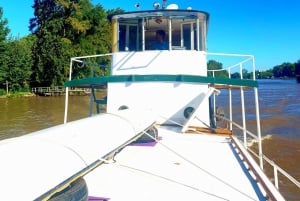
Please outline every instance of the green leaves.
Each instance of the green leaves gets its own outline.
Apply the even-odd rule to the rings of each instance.
[[[30,20],[30,27],[33,34],[37,36],[37,40],[33,46],[33,58],[34,62],[33,67],[33,74],[32,78],[37,81],[39,85],[51,85],[53,86],[62,85],[68,76],[69,60],[71,56],[105,53],[109,53],[111,48],[110,39],[110,25],[107,19],[106,11],[99,5],[93,6],[89,0],[43,0],[45,1],[35,0],[33,7],[35,10],[35,18]],[[74,69],[75,73],[76,75],[76,69]]]

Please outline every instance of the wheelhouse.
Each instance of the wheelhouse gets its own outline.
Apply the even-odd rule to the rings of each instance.
[[[155,40],[155,34],[157,30],[164,30],[166,34],[165,39],[168,45],[168,50],[189,50],[206,51],[206,44],[207,24],[209,16],[207,12],[188,10],[151,10],[153,11],[133,12],[115,15],[111,19],[113,28],[112,49],[113,52],[130,51],[144,51],[151,50],[151,44],[153,44]]]
[[[208,90],[208,84],[159,81],[159,77],[169,78],[175,75],[188,75],[207,76],[206,45],[207,25],[209,14],[201,11],[188,10],[170,9],[169,8],[146,11],[128,12],[111,16],[112,30],[112,51],[111,76],[143,75],[147,76],[151,75],[152,78],[146,82],[108,83],[108,95],[107,112],[113,112],[125,108],[148,108],[153,111],[158,111],[165,117],[158,123],[166,123],[177,122],[184,123],[189,119],[186,111],[197,107],[198,103],[202,102],[201,109],[204,115],[199,124],[210,125],[208,99],[203,100]],[[164,49],[152,49],[152,44],[156,42],[156,32],[162,29],[165,35],[164,40]]]

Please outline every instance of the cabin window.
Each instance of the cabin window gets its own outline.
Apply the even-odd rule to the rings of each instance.
[[[194,37],[193,28],[191,23],[187,23],[189,24],[182,24],[182,44],[183,42],[182,46],[186,48],[184,49],[193,50],[194,48]]]
[[[156,30],[162,30],[165,32],[165,36],[164,40],[167,46],[166,50],[193,50],[204,51],[206,47],[205,48],[206,34],[206,29],[205,20],[197,19],[193,17],[191,18],[171,17],[149,17],[136,19],[120,19],[118,25],[118,51],[138,51],[153,50],[153,45],[156,41]]]
[[[165,33],[164,40],[165,45],[166,49],[169,49],[169,40],[168,23],[168,19],[166,18],[158,17],[154,17],[152,18],[148,18],[144,19],[144,24],[145,42],[145,50],[155,50],[155,47],[154,47],[157,42],[156,33],[158,30],[162,30]]]
[[[139,49],[139,39],[138,26],[136,25],[124,24],[120,24],[119,27],[119,51],[138,51]]]

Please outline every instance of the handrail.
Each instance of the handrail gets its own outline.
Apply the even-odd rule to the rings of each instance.
[[[241,130],[245,135],[241,135],[241,139],[237,139],[237,140],[245,143],[241,144],[245,147],[246,150],[259,160],[258,164],[259,162],[262,170],[263,168],[264,161],[272,167],[273,167],[273,173],[274,185],[279,191],[279,183],[278,172],[280,173],[291,182],[299,188],[300,188],[300,182],[293,177],[262,153],[262,141],[260,133],[260,120],[259,115],[258,96],[257,87],[254,87],[255,99],[256,108],[257,130],[257,135],[251,132],[246,128],[246,124],[242,126],[237,123],[233,121],[232,103],[231,99],[232,99],[231,89],[229,87],[229,113],[230,119],[220,115],[214,114],[215,118],[223,119],[230,124],[230,129],[233,130],[233,126]],[[248,62],[252,60],[251,66],[252,64],[253,78],[251,79],[255,80],[255,74],[254,57],[250,55],[227,54],[219,53],[212,53],[207,55],[220,56],[230,56],[247,57],[247,58],[239,62],[232,65],[228,65],[228,66],[222,69],[212,70],[208,70],[208,72],[213,72],[213,76],[215,76],[214,72],[223,71],[228,71],[229,77],[233,68],[237,67],[240,74],[240,79],[243,80],[243,74],[242,74],[244,67]],[[252,150],[248,145],[249,140],[248,137],[250,137],[258,142],[258,153]],[[215,101],[216,97],[214,95],[214,112],[215,110]],[[245,111],[242,111],[243,118],[245,115]],[[241,95],[241,99],[245,99],[243,95]],[[241,94],[243,94],[243,90],[241,87]]]
[[[218,56],[241,57],[245,57],[247,58],[235,64],[231,65],[227,65],[227,67],[222,69],[212,70],[207,70],[210,71],[215,72],[223,70],[229,72],[229,78],[206,77],[202,76],[186,75],[167,75],[163,74],[145,75],[120,75],[110,76],[92,77],[84,79],[78,80],[73,80],[71,75],[73,62],[86,63],[80,59],[90,58],[97,57],[110,56],[113,54],[108,54],[96,55],[81,57],[75,57],[71,59],[70,66],[70,79],[64,84],[67,88],[75,86],[82,86],[89,87],[92,85],[97,85],[110,82],[156,82],[188,82],[208,84],[213,84],[212,86],[220,84],[228,85],[230,86],[234,85],[240,88],[242,94],[244,86],[253,88],[255,93],[256,114],[257,124],[257,135],[253,133],[246,129],[246,124],[242,126],[233,121],[232,112],[232,100],[229,105],[230,111],[230,117],[229,119],[223,116],[217,115],[216,114],[213,116],[223,119],[230,124],[230,130],[234,126],[241,130],[244,134],[242,140],[244,141],[243,146],[254,156],[258,158],[261,169],[263,169],[263,162],[265,161],[269,164],[274,168],[274,184],[277,189],[279,189],[277,172],[279,172],[298,187],[300,188],[300,183],[294,178],[268,158],[262,153],[262,147],[261,141],[259,112],[258,101],[258,96],[257,91],[258,83],[255,79],[255,74],[254,57],[251,55],[231,54],[217,53],[207,53],[207,55]],[[251,65],[253,72],[253,79],[249,80],[243,79],[242,73],[244,68],[247,63],[252,61]],[[247,141],[248,136],[258,141],[258,154],[249,148]],[[230,73],[234,67],[238,68],[241,75],[240,79],[230,79]],[[229,96],[230,100],[232,99],[231,88],[229,88]],[[241,99],[244,99],[244,96],[241,96]],[[244,110],[242,115],[244,116],[245,112]],[[214,111],[216,111],[215,107],[214,103]]]
[[[273,178],[274,180],[274,184],[277,189],[279,189],[279,180],[277,175],[277,171],[281,173],[283,175],[291,182],[297,186],[299,189],[300,187],[300,182],[295,179],[294,177],[289,174],[283,169],[273,161],[268,158],[267,156],[263,155],[263,158],[268,164],[272,166],[275,171],[274,172]],[[243,130],[243,127],[237,123],[232,121],[232,122],[227,118],[223,116],[215,114],[214,116],[216,117],[224,120],[231,123],[238,128],[242,130]],[[257,158],[259,158],[258,154],[249,147],[244,145],[245,149],[246,149],[253,155]],[[246,131],[247,133],[256,140],[258,139],[256,135],[255,135],[251,132],[247,130]],[[236,138],[240,141],[242,141],[243,140]]]
[[[111,56],[114,54],[112,53],[109,53],[105,54],[89,55],[87,56],[73,57],[70,59],[69,70],[69,81],[73,80],[72,79],[73,67],[73,63],[75,62],[83,64],[85,64],[86,63],[82,60],[80,59],[86,59],[100,57]],[[65,98],[65,102],[64,119],[64,123],[67,123],[68,114],[69,100],[69,86],[66,86]],[[92,100],[89,101],[92,102]]]

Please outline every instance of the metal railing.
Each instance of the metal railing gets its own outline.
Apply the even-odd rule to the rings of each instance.
[[[73,73],[73,68],[75,63],[80,64],[81,67],[83,67],[86,65],[92,65],[90,75],[92,78],[94,75],[94,68],[95,66],[100,67],[96,63],[87,61],[90,59],[92,60],[96,58],[107,57],[112,57],[113,54],[112,53],[108,53],[108,54],[89,55],[87,56],[73,57],[70,59],[69,74],[69,81],[70,81],[74,78],[72,77]],[[69,102],[68,96],[70,91],[70,87],[66,87],[65,105],[64,118],[64,123],[67,123],[68,113],[68,100]],[[92,103],[94,102],[93,98],[94,99],[93,93],[91,93],[90,98],[90,114],[92,109]]]
[[[240,125],[233,120],[232,89],[228,87],[229,93],[228,92],[229,100],[229,118],[224,117],[223,115],[219,115],[215,113],[216,109],[216,96],[213,97],[213,101],[214,113],[215,118],[223,119],[230,124],[230,129],[233,130],[233,127],[239,129],[242,133],[240,140],[245,148],[250,153],[259,160],[259,164],[262,170],[264,167],[264,161],[273,168],[273,173],[274,185],[279,191],[279,182],[278,173],[282,174],[286,178],[296,186],[300,189],[300,182],[293,177],[280,167],[277,164],[262,153],[262,143],[260,122],[259,109],[258,94],[258,90],[255,86],[253,89],[254,90],[256,119],[257,127],[257,135],[247,130],[245,107],[244,87],[240,87],[241,94],[242,116],[242,125]],[[243,79],[243,74],[245,67],[245,64],[250,62],[250,66],[247,66],[246,68],[250,67],[253,73],[252,75],[252,79],[255,80],[255,72],[254,57],[250,55],[227,54],[219,53],[208,53],[208,55],[216,56],[235,57],[245,58],[233,65],[229,65],[224,68],[216,70],[209,70],[215,77],[215,73],[219,71],[227,71],[230,79],[233,68],[238,68],[238,72],[240,73],[240,79]],[[249,146],[249,142],[254,140],[257,142],[258,148],[258,153],[251,149],[251,146]]]
[[[230,129],[237,128],[242,132],[241,138],[241,142],[243,142],[243,146],[254,156],[258,158],[258,163],[261,169],[264,170],[264,162],[266,162],[272,166],[274,170],[274,185],[279,190],[278,171],[298,187],[300,188],[299,182],[285,171],[264,155],[262,151],[262,142],[260,120],[259,106],[258,95],[258,91],[257,87],[253,87],[254,95],[253,95],[255,104],[256,128],[257,129],[256,134],[250,132],[247,128],[245,103],[245,99],[244,92],[246,88],[242,86],[239,88],[241,95],[240,100],[241,98],[242,112],[241,110],[242,121],[242,125],[240,125],[233,120],[233,99],[232,90],[229,86],[228,91],[229,91],[228,96],[229,106],[228,104],[229,112],[229,118],[223,117],[225,116],[215,115],[215,119],[217,117],[223,119],[228,122]],[[212,73],[214,78],[217,71],[228,71],[228,78],[231,78],[231,74],[236,70],[240,75],[239,79],[244,79],[243,75],[245,69],[252,70],[252,79],[255,80],[256,79],[255,70],[256,72],[254,56],[250,55],[233,54],[215,53],[207,53],[208,59],[211,58],[219,61],[218,57],[225,57],[226,62],[221,64],[226,64],[222,69],[207,71]],[[89,63],[84,60],[93,59],[99,57],[111,57],[113,54],[103,54],[101,55],[95,55],[80,57],[75,57],[71,59],[70,64],[70,69],[69,80],[72,80],[72,72],[73,64],[76,63],[82,64],[82,66]],[[250,138],[256,140],[258,145],[258,153],[254,152],[248,144]],[[66,88],[66,92],[65,115],[64,121],[66,124],[67,120],[68,96],[69,90],[70,89]],[[216,97],[217,96],[213,95],[213,105],[214,113],[216,110]],[[236,59],[231,60],[230,58],[238,58],[239,61],[236,62]],[[93,77],[93,68],[91,74]]]
[[[54,87],[35,87],[31,89],[32,93],[34,93],[40,95],[51,95],[55,94],[64,93],[65,91],[65,87],[63,86],[58,86]]]

